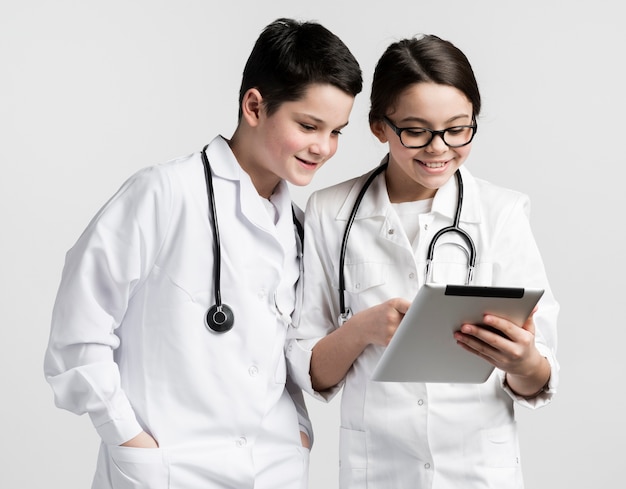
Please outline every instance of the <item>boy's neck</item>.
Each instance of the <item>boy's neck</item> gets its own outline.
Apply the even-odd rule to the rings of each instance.
[[[249,175],[255,188],[261,197],[268,199],[273,193],[281,179],[269,170],[263,167],[257,159],[257,155],[255,151],[256,144],[254,143],[252,138],[242,134],[241,127],[238,128],[230,139],[225,139],[234,155],[241,168]]]

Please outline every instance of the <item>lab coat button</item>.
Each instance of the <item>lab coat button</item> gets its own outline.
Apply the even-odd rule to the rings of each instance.
[[[257,376],[259,372],[258,367],[254,366],[251,366],[248,371],[249,371],[249,375],[252,377],[256,377]]]
[[[240,448],[245,447],[247,444],[247,439],[244,437],[239,437],[236,442],[236,446]]]
[[[414,279],[415,277],[415,273],[411,272],[409,275],[410,280],[411,279]]]
[[[420,401],[419,399],[417,403],[420,407],[421,406],[425,403],[424,402],[421,398]]]
[[[430,463],[425,463],[424,466],[425,469],[430,469],[431,466]]]
[[[392,228],[388,230],[388,234],[391,235],[393,235],[395,232],[396,231]]]

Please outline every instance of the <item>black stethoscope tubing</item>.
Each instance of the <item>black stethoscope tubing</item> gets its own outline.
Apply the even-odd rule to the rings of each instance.
[[[219,229],[216,210],[213,183],[211,173],[211,167],[206,152],[209,145],[207,144],[203,149],[201,153],[203,164],[205,177],[210,218],[214,240],[214,272],[213,276],[214,284],[214,298],[215,304],[209,307],[204,319],[205,325],[209,330],[220,333],[228,331],[234,326],[234,313],[228,305],[222,303],[220,287],[221,277],[221,250]],[[296,216],[294,207],[292,205],[292,217],[300,242],[303,243],[304,237],[304,231],[302,225]],[[275,304],[277,311],[281,317],[284,317],[279,308],[275,297]]]
[[[461,212],[463,200],[463,183],[460,171],[458,168],[455,174],[457,185],[457,204],[454,219],[452,225],[441,229],[433,236],[428,248],[426,264],[426,271],[425,276],[427,280],[430,276],[430,271],[436,243],[439,238],[444,234],[451,232],[455,232],[461,236],[465,241],[468,247],[469,252],[468,263],[468,272],[466,285],[472,282],[476,259],[476,247],[470,235],[459,226]]]
[[[426,265],[425,279],[426,281],[430,278],[431,265],[434,254],[435,246],[439,238],[444,234],[452,232],[456,232],[463,238],[467,245],[469,250],[468,261],[468,272],[466,282],[468,285],[472,281],[476,258],[476,250],[475,245],[470,235],[459,226],[461,212],[463,201],[463,184],[460,169],[455,172],[457,184],[457,204],[453,224],[438,231],[433,237],[428,247]],[[345,228],[341,246],[339,266],[339,304],[340,308],[339,323],[342,324],[350,317],[351,312],[345,305],[345,276],[344,272],[345,264],[345,259],[349,234],[357,213],[359,207],[364,196],[374,179],[388,167],[388,159],[371,173],[361,189],[356,199]]]
[[[211,218],[211,222],[214,239],[214,296],[215,304],[208,309],[205,318],[205,326],[210,330],[221,333],[232,329],[234,322],[234,314],[231,308],[227,305],[222,303],[220,290],[221,270],[221,251],[219,229],[215,204],[214,192],[211,174],[211,169],[206,152],[208,145],[202,149],[202,157],[207,189],[208,201]]]
[[[342,323],[348,319],[350,313],[345,306],[345,280],[344,271],[345,259],[349,234],[361,202],[368,188],[376,177],[387,168],[389,162],[385,162],[372,172],[361,189],[358,195],[350,214],[343,236],[340,254],[339,271],[339,291],[340,309],[339,322]]]

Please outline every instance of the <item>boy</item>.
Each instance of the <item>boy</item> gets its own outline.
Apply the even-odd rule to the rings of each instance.
[[[93,488],[293,488],[306,488],[310,427],[301,394],[287,379],[283,349],[290,315],[295,312],[301,249],[287,183],[307,185],[315,172],[336,152],[339,132],[347,124],[353,101],[362,88],[361,68],[345,45],[333,34],[319,24],[280,19],[265,28],[255,45],[244,70],[239,100],[239,125],[230,140],[218,136],[200,152],[134,174],[97,214],[68,254],[53,314],[50,340],[45,359],[45,374],[58,406],[79,414],[88,413],[102,440]]]

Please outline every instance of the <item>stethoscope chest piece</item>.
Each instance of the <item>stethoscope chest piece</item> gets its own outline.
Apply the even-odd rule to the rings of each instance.
[[[214,305],[209,308],[205,316],[205,324],[208,329],[220,333],[226,332],[232,329],[234,322],[234,314],[230,308],[224,304]]]

